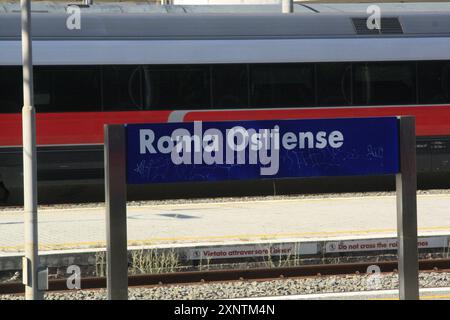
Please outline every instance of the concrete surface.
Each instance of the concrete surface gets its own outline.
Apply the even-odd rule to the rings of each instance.
[[[396,217],[395,196],[371,196],[363,197],[314,199],[292,199],[179,204],[128,207],[128,233],[129,245],[185,244],[200,243],[204,244],[230,241],[251,242],[262,240],[282,240],[311,241],[318,238],[371,238],[395,236],[396,228]],[[105,209],[101,207],[95,208],[49,209],[39,210],[39,232],[40,250],[102,248],[105,244]],[[424,236],[450,234],[450,194],[418,195],[418,217],[419,235]],[[0,254],[23,252],[23,213],[18,210],[0,212]]]

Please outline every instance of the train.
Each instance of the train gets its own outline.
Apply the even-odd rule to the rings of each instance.
[[[248,120],[361,117],[412,115],[416,117],[417,147],[417,168],[419,175],[441,176],[450,172],[450,3],[375,3],[380,12],[379,27],[371,28],[367,22],[371,17],[368,7],[375,4],[295,3],[293,13],[283,14],[279,5],[167,6],[140,4],[98,4],[78,6],[78,15],[66,4],[44,2],[33,4],[32,10],[34,81],[34,100],[37,113],[38,174],[39,183],[67,184],[71,181],[96,181],[101,184],[103,177],[103,125],[119,123]],[[8,202],[22,185],[21,113],[22,89],[20,9],[18,4],[0,4],[0,201]],[[176,186],[182,190],[192,189],[185,186]]]

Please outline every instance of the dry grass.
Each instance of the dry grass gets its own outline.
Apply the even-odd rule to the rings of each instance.
[[[132,274],[146,274],[165,273],[176,272],[180,266],[179,257],[177,253],[173,250],[167,251],[169,252],[163,251],[157,252],[159,251],[151,249],[149,250],[140,250],[132,251],[131,256],[131,264],[128,271]]]
[[[131,258],[129,266],[129,274],[146,274],[165,273],[176,272],[180,268],[179,255],[173,250],[167,251],[159,251],[155,249],[150,249],[146,250],[143,249],[131,251]],[[106,252],[97,252],[95,255],[95,276],[102,277],[106,276]]]
[[[100,252],[96,252],[95,257],[95,272],[97,277],[105,277],[106,275],[106,252],[102,251]]]

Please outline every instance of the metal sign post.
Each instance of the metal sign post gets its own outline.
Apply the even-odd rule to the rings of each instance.
[[[293,4],[293,0],[281,0],[282,12],[283,13],[293,13],[294,8]]]
[[[415,117],[399,117],[399,141],[400,171],[396,176],[397,210],[397,226],[398,240],[399,244],[398,249],[399,295],[400,299],[405,300],[415,300],[419,298],[418,270],[417,229],[417,201],[416,190],[417,186],[416,175],[416,148]]]
[[[105,143],[104,147],[105,157],[105,189],[106,211],[107,264],[107,291],[108,299],[113,300],[126,300],[128,297],[128,267],[127,244],[126,202],[126,185],[125,170],[126,166],[125,143],[125,127],[122,125],[105,125],[104,133],[105,135]]]
[[[105,125],[105,162],[107,241],[108,299],[127,299],[127,263],[126,184],[172,183],[176,182],[242,180],[269,178],[379,175],[396,174],[399,278],[400,286],[399,295],[401,299],[418,299],[418,280],[415,124],[414,117],[388,117],[382,118],[324,119],[175,123],[113,125]]]
[[[23,98],[24,102],[22,110],[23,152],[24,199],[25,252],[25,259],[23,259],[23,282],[25,285],[25,293],[26,299],[43,299],[43,292],[39,290],[38,283],[38,232],[37,199],[37,176],[36,143],[35,115],[33,95],[33,73],[32,54],[31,31],[31,0],[21,0],[22,41],[23,75]]]

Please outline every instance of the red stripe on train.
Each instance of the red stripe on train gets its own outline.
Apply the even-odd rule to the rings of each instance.
[[[450,105],[434,105],[430,106],[375,107],[345,108],[315,108],[293,109],[225,110],[195,111],[188,112],[184,117],[184,121],[192,121],[196,120],[209,121],[242,120],[257,120],[307,118],[367,117],[376,116],[415,115],[417,120],[417,136],[439,136],[450,135]],[[63,113],[37,113],[37,143],[41,145],[70,144],[87,144],[103,142],[103,124],[135,123],[148,123],[167,122],[172,111],[135,111],[131,112],[85,112]],[[21,120],[21,114],[1,114],[0,119],[0,146],[16,146],[22,144]]]
[[[192,111],[185,115],[184,121],[194,121],[198,120],[207,121],[244,120],[258,120],[285,119],[328,118],[357,117],[366,117],[389,116],[411,115],[416,117],[416,132],[418,136],[441,136],[450,135],[450,105],[431,105],[427,106],[410,106],[382,107],[367,107],[325,108],[283,109],[275,109],[266,110],[262,109],[254,110],[232,110],[210,111]]]
[[[44,145],[67,144],[80,144],[103,143],[103,124],[139,123],[154,123],[167,122],[169,117],[170,111],[160,111],[156,112],[84,112],[62,113],[37,113],[36,119],[37,137],[37,144]],[[16,146],[22,144],[22,137],[21,114],[2,114],[0,117],[0,146]]]

